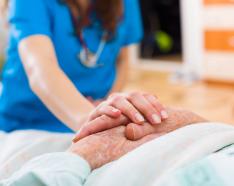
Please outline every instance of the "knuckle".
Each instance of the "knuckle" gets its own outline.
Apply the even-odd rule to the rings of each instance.
[[[104,115],[100,116],[100,121],[103,123],[109,123],[109,117],[105,116],[107,115]]]
[[[119,101],[123,99],[123,96],[119,95],[117,95],[113,97],[112,96],[111,103],[115,103],[114,104],[119,102]]]
[[[156,97],[154,95],[146,93],[145,95],[144,93],[144,96],[151,100],[152,102],[152,100],[156,100]]]
[[[156,105],[158,110],[160,111],[164,110],[164,108],[161,104],[157,104],[159,105]]]
[[[111,93],[109,97],[107,98],[111,99],[119,95],[119,93]]]
[[[98,110],[98,114],[101,115],[105,114],[106,108],[107,107],[102,107]]]
[[[153,111],[145,111],[145,114],[147,118],[151,118],[153,116],[151,115],[157,114],[158,116],[158,112],[154,110],[155,111],[151,110]]]
[[[84,127],[83,128],[82,130],[88,135],[92,134],[92,127],[91,127],[88,125]]]
[[[140,96],[141,94],[138,92],[131,92],[129,95],[130,98],[135,98]]]
[[[97,109],[101,109],[109,104],[107,103],[109,102],[105,101],[103,102],[97,106]]]
[[[143,93],[143,96],[150,98],[150,97],[154,97],[154,95],[147,93]]]
[[[88,121],[90,121],[96,117],[97,117],[98,113],[98,110],[93,110],[92,112],[88,114],[88,119],[89,117]]]
[[[105,110],[107,107],[108,109],[109,103],[106,101],[100,104],[100,105],[96,107],[96,110],[101,111]]]
[[[161,103],[157,100],[153,103],[158,109],[163,109],[163,107]]]

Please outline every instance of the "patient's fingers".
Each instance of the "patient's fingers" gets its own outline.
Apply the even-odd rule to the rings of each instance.
[[[157,126],[153,126],[147,123],[144,123],[144,124],[140,126],[133,123],[129,124],[128,124],[125,131],[125,136],[126,134],[127,139],[135,141],[136,140],[142,139],[144,137],[148,135],[157,133],[157,128],[158,128]]]
[[[75,143],[80,140],[90,135],[107,130],[113,128],[114,128],[121,125],[125,125],[129,123],[129,121],[126,117],[122,115],[118,118],[117,119],[111,118],[105,115],[103,115],[91,121],[86,125],[83,126],[73,140],[74,144]]]

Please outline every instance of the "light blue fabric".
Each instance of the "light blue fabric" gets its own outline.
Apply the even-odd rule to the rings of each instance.
[[[85,160],[78,156],[74,154],[68,153],[56,153],[44,155],[34,159],[26,164],[22,169],[15,174],[9,179],[4,180],[0,181],[0,186],[55,186],[53,185],[60,186],[82,186],[87,178],[91,171],[89,164]]]
[[[234,127],[221,124],[213,124],[205,123],[190,126],[183,128],[145,144],[116,161],[110,163],[90,173],[89,165],[81,158],[75,155],[67,153],[54,153],[38,157],[25,165],[21,170],[4,181],[0,182],[0,186],[21,186],[32,185],[39,186],[40,184],[45,186],[60,185],[78,186],[82,185],[87,186],[217,186],[232,186],[234,181],[233,177],[234,165],[234,146],[226,148],[224,147],[234,142]],[[9,163],[6,169],[9,169],[10,165]],[[30,180],[31,184],[28,184]]]
[[[231,146],[224,148],[218,152],[210,155],[190,165],[176,171],[170,176],[165,179],[164,183],[162,183],[162,186],[233,186],[234,180],[233,174],[234,172],[234,145],[231,145]]]
[[[134,43],[139,42],[142,37],[142,28],[138,0],[123,0],[124,4],[124,13],[123,20],[120,22],[114,38],[108,42],[103,51],[98,62],[101,66],[93,68],[87,68],[81,64],[77,56],[81,50],[81,46],[74,34],[74,30],[68,7],[58,0],[10,0],[9,13],[10,32],[9,45],[7,56],[7,62],[4,68],[3,75],[3,91],[0,100],[0,129],[7,131],[19,129],[41,129],[50,131],[69,132],[70,130],[53,116],[31,90],[24,70],[21,61],[18,51],[18,45],[21,40],[33,35],[41,34],[50,37],[55,47],[56,52],[59,64],[62,69],[82,94],[96,99],[104,98],[111,89],[116,77],[116,61],[121,48]],[[90,26],[84,29],[84,38],[90,50],[96,52],[103,34],[103,30],[98,19],[93,16],[92,17],[94,23]]]

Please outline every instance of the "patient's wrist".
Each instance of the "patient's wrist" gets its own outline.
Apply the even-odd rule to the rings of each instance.
[[[79,156],[85,160],[86,160],[92,170],[96,168],[95,167],[96,163],[94,162],[95,158],[93,153],[87,148],[82,148],[82,147],[77,149],[70,147],[68,150],[68,152],[76,155]]]

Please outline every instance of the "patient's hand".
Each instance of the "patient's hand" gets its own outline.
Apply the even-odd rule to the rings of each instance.
[[[131,140],[137,140],[147,135],[155,133],[168,133],[173,131],[179,128],[192,124],[204,122],[208,121],[194,113],[187,110],[181,109],[167,108],[167,112],[169,113],[169,118],[162,123],[162,124],[155,126],[153,126],[147,123],[145,123],[141,126],[132,123],[127,125],[126,132],[126,137]]]
[[[112,129],[99,133],[89,136],[75,143],[70,147],[69,151],[78,155],[79,155],[88,161],[92,169],[95,169],[100,167],[109,162],[116,160],[125,154],[129,152],[143,144],[153,139],[158,137],[163,134],[159,134],[149,135],[145,137],[138,141],[128,141],[124,134],[125,130],[126,127],[122,126],[117,128]]]

